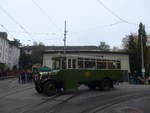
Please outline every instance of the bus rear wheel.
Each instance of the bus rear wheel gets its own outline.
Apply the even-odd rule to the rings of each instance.
[[[88,87],[90,90],[95,90],[96,88],[97,87],[93,84],[89,84]]]
[[[56,83],[52,81],[49,81],[45,83],[44,86],[44,94],[48,96],[52,96],[56,94],[57,92]]]
[[[111,89],[112,87],[112,81],[109,79],[105,79],[101,81],[100,89],[105,90],[103,91],[107,91]]]

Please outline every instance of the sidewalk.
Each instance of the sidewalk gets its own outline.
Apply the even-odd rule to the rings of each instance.
[[[1,78],[0,76],[0,80],[3,80],[11,78],[17,78],[14,76],[2,76]]]

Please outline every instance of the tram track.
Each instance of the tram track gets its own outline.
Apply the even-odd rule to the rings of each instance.
[[[0,83],[1,87],[8,87],[16,80],[18,80],[14,78],[6,81],[5,82],[8,82],[4,84],[6,85],[3,86],[2,84],[4,83],[1,84]],[[4,82],[4,81],[1,81],[3,82]]]
[[[49,103],[53,101],[56,101],[60,103],[54,105],[50,107],[46,110],[45,110],[41,113],[56,113],[60,111],[67,102],[76,97],[83,94],[84,93],[85,93],[90,90],[86,90],[88,91],[82,91],[81,93],[77,92],[75,94],[71,94],[67,95],[69,94],[63,94],[65,95],[60,94],[56,95],[51,98],[47,97],[49,98],[39,103],[34,105],[29,105],[31,106],[28,105],[17,108],[18,109],[22,109],[26,108],[26,110],[21,113],[34,113],[34,109],[32,108],[36,108],[40,106],[46,104],[44,103]],[[61,96],[69,96],[65,99],[60,99]]]
[[[18,82],[16,78],[11,79],[13,80],[6,81],[8,82],[4,84],[7,84],[3,86],[1,84],[1,90],[4,91],[12,90],[20,87]],[[14,84],[14,82],[15,82],[15,83]]]
[[[66,104],[71,100],[77,97],[82,95],[83,94],[90,92],[90,90],[82,90],[84,91],[79,91],[74,94],[71,95],[71,96],[57,104],[53,106],[49,109],[43,112],[46,113],[59,113]],[[54,100],[59,101],[57,99]]]
[[[138,91],[139,92],[133,92],[130,94],[123,95],[116,97],[112,99],[108,99],[108,100],[102,103],[100,103],[92,107],[87,108],[80,113],[95,113],[102,112],[103,113],[103,111],[107,109],[112,107],[112,106],[126,102],[129,100],[132,100],[140,98],[144,96],[149,96],[150,95],[150,91],[149,93],[148,91],[146,95],[144,91],[144,94],[142,91],[142,93]]]
[[[113,100],[109,99],[110,100],[103,103],[97,105],[93,107],[88,108],[85,110],[81,111],[81,113],[94,113],[92,112],[88,112],[94,110],[97,108],[99,108],[100,105],[105,108],[104,104],[105,105],[107,105],[106,108],[108,105],[107,106],[108,102],[113,101],[111,102],[116,101],[113,99],[118,99],[124,97],[126,98],[131,96],[137,93],[139,93],[139,91],[132,91],[128,92],[127,91],[126,94],[125,93],[125,92],[122,92],[120,96],[120,92],[118,95],[118,92],[113,92],[114,94],[113,93],[112,97],[116,96],[118,97],[111,99]],[[65,106],[70,100],[75,98],[76,97],[80,96],[85,93],[87,93],[87,91],[82,93],[80,91],[79,94],[76,94],[69,97],[65,100],[61,102],[60,103],[53,106],[44,112],[42,113],[62,113],[60,112],[64,113],[66,113],[62,111],[63,107],[66,107],[67,110],[67,107]],[[92,97],[90,97],[90,99],[95,98],[101,97],[102,98],[107,98],[104,96],[111,96],[106,94],[103,94],[103,95]],[[144,91],[149,91],[147,89]],[[71,112],[69,113],[73,113],[75,112]],[[92,91],[87,90],[90,92]],[[110,105],[109,105],[110,107],[112,106]],[[123,95],[123,94],[125,94],[125,95]],[[128,94],[129,93],[131,94]],[[90,104],[90,101],[89,102]]]
[[[54,101],[59,101],[61,102],[51,107],[50,109],[52,109],[57,106],[59,105],[59,106],[65,103],[74,97],[76,96],[74,95],[73,95],[64,100],[60,101],[60,99],[57,100],[57,98],[63,96],[59,94],[57,95],[56,95],[50,98],[48,97],[49,98],[39,103],[32,105],[34,104],[29,104],[31,105],[27,104],[25,105],[17,108],[13,110],[18,111],[16,110],[20,111],[22,109],[27,109],[20,113],[30,113],[31,112],[32,113],[34,109],[32,108],[36,108],[46,103]],[[43,112],[46,113],[46,111]],[[49,109],[48,112],[49,113]],[[53,111],[52,113],[54,113]]]
[[[75,110],[71,112],[66,112],[69,113],[97,113],[101,112],[104,113],[103,111],[112,107],[116,105],[127,101],[132,99],[136,99],[143,96],[149,96],[150,94],[149,88],[146,87],[146,89],[140,88],[142,89],[142,93],[141,91],[138,87],[138,89],[134,88],[132,91],[131,89],[127,90],[117,88],[108,92],[103,91],[95,94],[95,92],[99,92],[97,91],[91,91],[87,89],[67,94],[58,94],[54,96],[50,97],[46,97],[44,96],[36,99],[36,98],[31,102],[29,101],[32,101],[32,98],[30,97],[31,100],[25,100],[27,101],[20,100],[18,99],[21,104],[12,109],[14,113],[57,113],[67,113],[64,111],[68,110],[68,106],[76,105],[75,106],[73,109],[79,108],[82,106],[84,107],[80,112],[74,112],[77,110]],[[31,91],[30,89],[34,88],[35,87],[27,84],[26,85],[26,86],[21,86],[20,88],[22,87],[22,89],[16,89],[16,90],[9,92],[6,93],[6,95],[0,97],[0,100],[4,98],[5,100],[7,97],[7,96],[16,94],[25,91]],[[85,107],[83,106],[87,104],[86,103],[89,104],[86,106]],[[94,104],[92,105],[90,107],[90,104]],[[21,103],[23,102],[25,102],[25,103]]]
[[[38,110],[40,111],[44,111],[41,113],[61,113],[62,108],[67,106],[64,106],[69,103],[70,100],[74,99],[79,96],[83,96],[81,95],[88,92],[92,92],[88,90],[80,92],[79,92],[72,95],[69,95],[65,100],[61,100],[60,98],[58,99],[57,97],[60,97],[64,95],[59,95],[55,96],[52,98],[46,100],[35,105],[30,106],[30,109],[27,110],[21,113],[34,113],[34,112],[33,108],[40,107],[38,106],[45,104],[43,103],[47,103],[47,104],[53,101],[60,101],[59,103],[48,107],[44,106],[44,108]],[[93,107],[88,108],[80,112],[83,113],[98,113],[96,112],[101,111],[112,106],[123,102],[128,100],[130,97],[130,99],[134,98],[138,98],[142,93],[139,93],[139,91],[129,91],[131,92],[121,93],[121,95],[117,93],[118,94],[114,94],[116,93],[115,91],[113,96],[112,94],[112,97],[117,96],[117,97],[109,99],[103,103],[98,104]],[[99,96],[93,97],[95,98],[102,97],[106,95],[101,95]],[[147,90],[143,90],[144,92],[149,90],[145,89]],[[150,95],[150,91],[149,93],[146,95]],[[121,97],[121,101],[120,99]],[[129,93],[131,94],[128,94]],[[124,94],[126,95],[123,95]],[[100,106],[102,107],[99,107]],[[44,109],[45,108],[47,109]]]
[[[41,100],[43,101],[36,104],[28,104],[18,107],[15,109],[13,110],[17,112],[18,111],[22,110],[23,109],[27,109],[21,112],[22,113],[27,113],[28,111],[28,113],[34,109],[32,108],[35,108],[48,102],[52,101],[56,98],[60,96],[60,94],[56,95],[50,98],[48,97],[49,98],[45,100]]]
[[[106,109],[109,105],[111,108],[111,103],[114,104],[116,104],[117,101],[118,104],[118,100],[116,101],[116,99],[121,99],[120,98],[126,99],[126,97],[128,101],[128,98],[132,98],[133,95],[133,98],[135,94],[139,93],[139,91],[131,91],[129,92],[122,92],[120,93],[116,92],[112,92],[115,93],[111,96],[109,95],[111,94],[105,94],[93,97],[90,97],[90,99],[94,98],[95,101],[97,99],[95,98],[101,97],[102,99],[107,97],[107,96],[113,97],[111,98],[103,103],[98,104],[93,107],[90,107],[80,112],[83,113],[92,113],[94,112],[90,112],[88,111],[92,111],[98,108],[100,107],[98,106],[102,106],[104,110],[106,104]],[[65,100],[61,102],[60,103],[53,106],[47,110],[43,113],[64,113],[66,112],[62,112],[63,107],[66,107],[67,110],[67,106],[65,106],[70,100],[75,98],[76,97],[80,96],[85,93],[87,93],[87,91],[82,93],[80,91],[79,94],[71,95],[73,96],[69,97]],[[137,95],[137,98],[140,94],[141,95],[141,93]],[[144,92],[149,90],[146,90],[148,89],[142,91],[144,91]],[[124,101],[122,100],[120,101],[119,102],[120,102]],[[89,101],[88,101],[89,103],[91,102]],[[110,103],[110,104],[107,103],[111,102]],[[115,100],[115,103],[112,102],[114,102]],[[89,99],[88,97],[87,99]],[[118,97],[115,97],[116,96]]]
[[[55,106],[52,107],[54,108],[50,109],[52,110],[44,113],[56,113],[60,112],[63,107],[63,105],[64,107],[66,103],[72,99],[80,95],[81,94],[75,94],[73,95],[59,103],[60,104],[56,104]]]
[[[25,91],[29,89],[32,89],[34,87],[32,86],[33,87],[29,86],[31,87],[21,88],[23,89],[18,89],[14,90],[2,95],[1,97],[0,95],[0,100],[10,95],[11,95]]]

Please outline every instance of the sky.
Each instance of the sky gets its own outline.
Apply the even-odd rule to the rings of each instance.
[[[146,31],[148,35],[150,32],[150,18],[149,14],[150,8],[149,6],[150,2],[149,0],[0,0],[0,31],[3,32],[3,31],[8,32],[8,39],[12,40],[13,38],[17,38],[25,45],[29,44],[30,46],[34,42],[42,42],[46,45],[54,46],[63,45],[64,31],[64,21],[67,20],[67,42],[66,42],[68,46],[84,45],[94,45],[98,46],[101,40],[112,46],[110,47],[116,46],[122,48],[122,38],[131,33],[137,33],[138,29],[138,25],[141,21],[146,27]],[[123,21],[122,20],[130,22],[130,24]],[[103,5],[107,6],[104,9]]]

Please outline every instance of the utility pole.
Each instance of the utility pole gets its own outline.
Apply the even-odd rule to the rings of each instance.
[[[64,32],[64,40],[63,38],[64,44],[64,58],[66,55],[66,37],[67,33],[66,26],[66,21],[65,19]],[[67,59],[66,58],[64,59],[65,63],[61,65],[64,65],[65,70],[67,66]],[[63,59],[62,58],[62,60],[63,60]]]
[[[144,63],[143,50],[143,43],[142,34],[140,35],[141,41],[141,62],[142,60],[141,66],[142,70],[141,68],[142,73],[142,77],[145,78],[145,72]]]
[[[64,32],[64,40],[63,38],[64,44],[64,54],[66,54],[66,37],[67,33],[66,26],[66,21],[65,19],[65,23]]]

